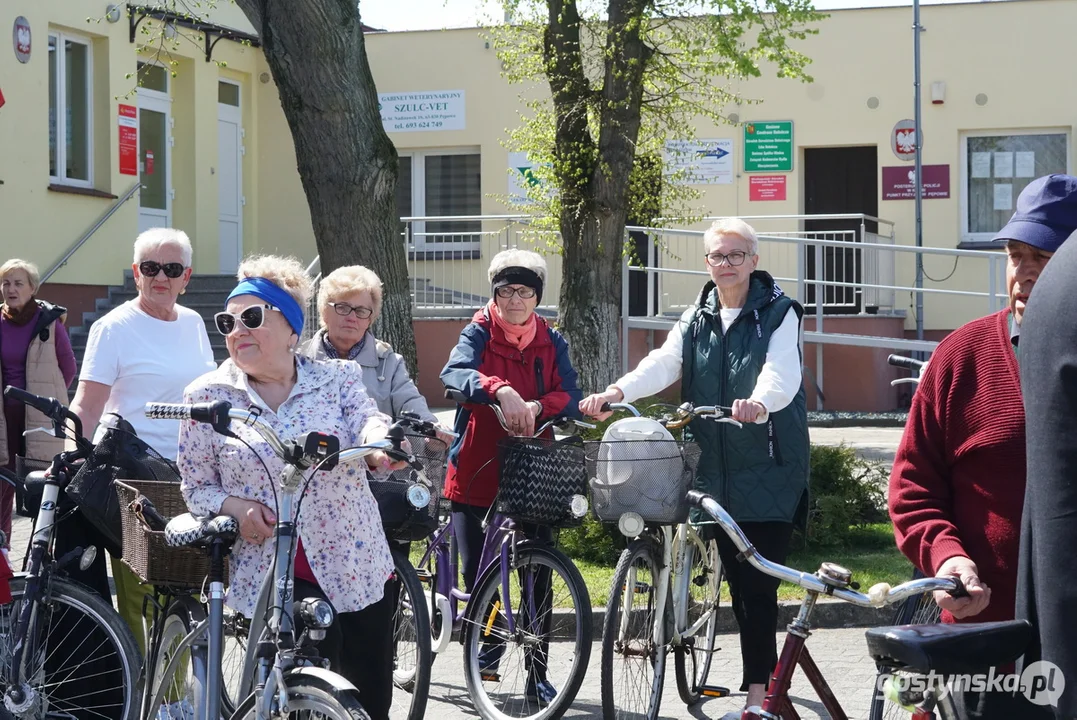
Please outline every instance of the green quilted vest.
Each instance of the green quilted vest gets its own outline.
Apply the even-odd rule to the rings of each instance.
[[[737,522],[779,521],[803,523],[806,518],[810,449],[803,384],[790,406],[770,415],[765,424],[745,424],[743,428],[701,419],[691,422],[688,435],[698,442],[702,450],[695,487],[715,497]],[[682,399],[697,405],[732,405],[734,400],[750,398],[765,361],[770,337],[793,307],[799,319],[804,316],[801,305],[783,293],[768,273],[756,270],[751,276],[748,296],[742,312],[723,336],[714,282],[706,284],[696,305],[682,315],[683,341]]]

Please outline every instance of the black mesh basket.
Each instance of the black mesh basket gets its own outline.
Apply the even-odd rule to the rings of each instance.
[[[587,473],[590,480],[591,494],[594,513],[603,522],[616,523],[623,513],[632,512],[639,514],[645,522],[655,524],[678,524],[687,520],[689,509],[686,495],[691,487],[700,456],[700,449],[695,443],[672,440],[615,440],[588,442],[586,450]]]
[[[571,512],[571,502],[574,495],[586,497],[587,483],[583,443],[575,436],[557,440],[541,438],[513,437],[504,438],[498,443],[500,470],[497,511],[518,521],[556,528],[577,526],[583,521]]]
[[[387,539],[399,541],[414,541],[427,537],[437,528],[439,507],[446,468],[448,446],[439,439],[411,433],[404,433],[411,447],[411,452],[421,464],[429,484],[430,502],[426,508],[415,509],[407,499],[408,488],[418,480],[416,471],[409,467],[394,471],[386,480],[370,479],[370,488],[378,504]]]

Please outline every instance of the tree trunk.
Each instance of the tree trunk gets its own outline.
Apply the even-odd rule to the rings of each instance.
[[[384,283],[383,308],[376,333],[405,357],[414,378],[418,372],[404,244],[400,234],[395,199],[399,156],[382,125],[375,83],[369,66],[357,3],[353,0],[235,0],[258,32],[293,137],[298,169],[308,204],[323,275],[342,265],[361,264],[374,270]]]

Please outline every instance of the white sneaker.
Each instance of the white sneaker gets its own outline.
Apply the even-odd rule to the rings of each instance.
[[[185,698],[184,700],[163,704],[159,709],[156,720],[196,720],[196,712],[194,706]]]

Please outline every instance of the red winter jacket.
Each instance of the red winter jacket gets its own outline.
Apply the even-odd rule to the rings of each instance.
[[[1026,481],[1025,416],[1019,382],[1018,364],[1009,337],[1009,309],[968,323],[950,334],[936,347],[915,394],[890,478],[889,506],[899,549],[926,574],[933,577],[941,564],[953,556],[966,556],[975,561],[980,579],[992,590],[990,604],[982,613],[958,622],[982,622],[1014,619],[1021,519]],[[955,622],[949,612],[943,612],[944,622]]]
[[[539,422],[558,415],[579,416],[578,404],[583,395],[577,386],[577,374],[569,360],[567,343],[561,334],[550,327],[542,317],[536,316],[538,326],[534,340],[522,352],[511,345],[489,316],[487,307],[475,313],[471,323],[462,330],[460,338],[440,376],[445,387],[460,392],[472,402],[463,403],[457,410],[454,429],[459,435],[450,449],[444,492],[445,498],[470,505],[489,507],[495,499],[498,483],[497,442],[507,436],[492,409],[485,406],[494,401],[498,388],[509,384],[525,401],[539,401],[543,407]]]

